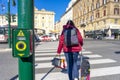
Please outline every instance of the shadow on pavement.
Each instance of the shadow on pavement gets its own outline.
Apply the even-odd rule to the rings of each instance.
[[[18,75],[15,76],[9,80],[16,80],[18,77]]]
[[[52,72],[53,69],[55,69],[55,67],[51,68],[41,79],[42,80],[46,79],[44,78],[47,77],[47,75],[51,72]]]
[[[116,51],[115,54],[120,54],[120,51]]]

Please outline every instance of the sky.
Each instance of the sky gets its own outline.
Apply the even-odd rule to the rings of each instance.
[[[37,9],[38,7],[38,10],[44,9],[48,11],[52,11],[55,12],[55,21],[58,21],[60,18],[65,12],[66,8],[67,8],[69,3],[71,0],[34,0],[34,5]],[[0,0],[0,14],[5,14],[7,11],[7,1],[9,0]],[[15,7],[11,6],[11,13],[13,14],[17,13],[17,7]],[[5,10],[4,8],[2,12],[2,8],[1,5],[4,5],[5,6]],[[16,2],[17,5],[17,0],[15,0]],[[11,2],[13,1],[11,0],[10,0]]]

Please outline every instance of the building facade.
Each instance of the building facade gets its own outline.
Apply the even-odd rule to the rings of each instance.
[[[78,27],[84,39],[85,38],[89,37],[92,38],[97,36],[108,37],[114,37],[116,39],[120,39],[120,10],[120,0],[71,0],[70,2],[74,1],[74,3],[70,5],[72,6],[68,8],[61,18],[58,24],[60,25],[65,21],[62,21],[66,19],[62,19],[66,14],[70,13],[72,13],[67,16],[67,17],[72,16],[72,20],[74,21],[76,27]],[[71,10],[69,10],[71,7],[72,11],[71,9],[72,12],[68,12]]]
[[[113,37],[118,38],[120,33],[119,34],[120,28],[120,0],[77,0],[75,4],[73,4],[73,21],[74,21],[76,26],[79,27],[80,27],[80,29],[84,37],[91,37],[99,35],[106,36],[110,36],[108,37],[115,36]]]
[[[8,25],[8,16],[6,15],[0,15],[0,26],[3,27]],[[11,18],[10,22],[11,20],[11,26],[17,26],[17,21],[18,21],[17,17],[18,19],[17,14],[11,14],[10,20]]]
[[[38,30],[38,33],[42,33],[41,32],[41,30],[43,34],[48,34],[54,32],[55,28],[54,30],[54,25],[55,23],[54,22],[55,18],[54,20],[55,13],[51,11],[46,11],[45,9],[39,10],[36,8],[35,7],[34,14],[35,12],[34,17],[34,27],[38,29],[39,30],[40,28],[40,32]]]
[[[55,13],[51,11],[46,11],[45,9],[39,10],[36,8],[34,8],[34,28],[38,29],[37,30],[37,33],[40,34],[48,34],[54,32],[55,28],[54,30],[54,25],[55,23],[54,22],[55,18],[54,20]],[[8,20],[6,15],[0,15],[0,26],[7,26],[8,25],[8,21],[6,20]],[[18,20],[18,18],[17,14],[11,14],[11,26],[15,26],[19,25],[17,24]]]

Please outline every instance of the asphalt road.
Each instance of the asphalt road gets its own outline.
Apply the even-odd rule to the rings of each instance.
[[[96,55],[99,57],[90,58],[90,60],[98,60],[98,62],[97,64],[91,62],[91,80],[120,80],[120,70],[119,72],[120,62],[120,41],[108,40],[86,40],[85,39],[83,49],[84,47],[85,51],[89,51],[92,52],[92,55]],[[47,73],[52,68],[48,66],[50,65],[46,65],[44,66],[43,64],[48,64],[49,61],[49,63],[51,62],[45,58],[55,57],[51,54],[53,53],[56,54],[56,50],[58,43],[59,42],[45,42],[36,46],[36,54],[38,54],[39,56],[35,56],[36,64],[37,65],[35,70],[36,74],[35,72],[36,77],[39,77],[35,79],[37,80],[41,80],[41,77],[40,77],[43,73]],[[18,74],[18,63],[17,58],[13,58],[12,55],[11,51],[7,50],[9,51],[5,50],[7,51],[0,51],[0,80],[15,80]],[[52,71],[51,75],[55,73],[60,73],[60,70],[58,69],[56,69]],[[7,46],[7,44],[0,44],[0,48]],[[50,76],[55,78],[51,80],[57,80],[57,75],[52,76]],[[39,64],[42,64],[42,66],[41,65],[39,69]],[[49,53],[52,53],[48,55],[45,55]],[[45,59],[47,60],[39,60],[41,59]],[[40,56],[41,52],[43,55],[41,55]],[[100,60],[105,60],[103,61],[99,61]],[[43,79],[46,80],[50,80],[48,79]],[[49,76],[50,75],[46,76],[49,77]],[[64,75],[61,76],[64,77]],[[119,70],[117,70],[118,68]],[[60,80],[59,78],[58,80]],[[102,63],[103,62],[105,63]]]
[[[117,61],[115,63],[111,63],[107,64],[108,63],[104,64],[101,64],[91,65],[91,68],[94,68],[92,69],[97,68],[107,68],[105,69],[109,68],[108,69],[110,68],[111,70],[110,71],[111,75],[104,76],[94,77],[90,80],[120,80],[120,74],[112,74],[114,70],[115,69],[112,70],[111,67],[120,66],[120,41],[108,40],[93,40],[95,41],[91,40],[88,40],[83,43],[85,43],[84,47],[86,48],[84,49],[90,50],[92,53],[101,55],[103,59],[104,58],[111,59]],[[105,74],[104,72],[103,74]],[[99,75],[99,72],[98,73]]]

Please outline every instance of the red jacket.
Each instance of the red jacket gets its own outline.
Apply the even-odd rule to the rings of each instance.
[[[75,28],[77,29],[77,33],[78,37],[79,45],[70,47],[67,47],[64,43],[64,37],[63,32],[62,30],[62,34],[60,36],[59,43],[57,51],[58,54],[60,54],[63,48],[63,52],[78,52],[82,50],[83,43],[83,39],[80,32],[79,31],[76,27]],[[63,28],[64,31],[65,28],[74,27],[72,26],[68,25],[70,26],[64,25]]]

